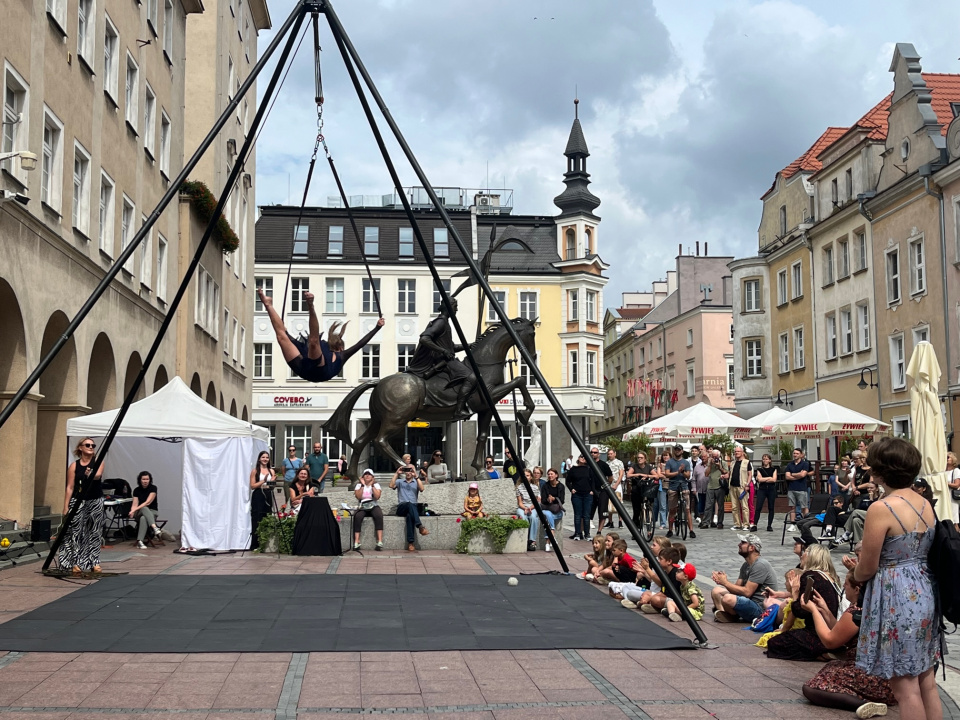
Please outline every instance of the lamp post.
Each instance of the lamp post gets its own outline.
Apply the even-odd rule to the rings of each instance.
[[[879,383],[874,383],[873,378],[873,369],[868,367],[861,370],[861,376],[857,386],[860,390],[864,390],[868,388],[875,388],[879,387]],[[866,372],[870,373],[869,383],[865,380],[864,375]]]
[[[27,171],[31,171],[35,169],[37,164],[37,155],[28,151],[10,151],[12,152],[0,153],[0,162],[14,158],[19,158],[22,170]]]
[[[778,392],[777,399],[774,404],[780,407],[792,407],[793,401],[789,400],[788,393],[785,389],[780,389]]]

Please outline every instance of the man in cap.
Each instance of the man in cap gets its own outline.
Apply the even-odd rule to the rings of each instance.
[[[731,583],[723,571],[713,572],[712,579],[718,585],[710,592],[715,610],[714,614],[716,622],[750,622],[764,614],[765,589],[777,590],[776,574],[771,564],[760,556],[762,542],[756,534],[738,534],[739,543],[738,553],[744,560],[739,572],[736,582]]]
[[[690,481],[692,473],[689,461],[683,458],[683,447],[678,444],[673,447],[672,456],[665,465],[665,475],[669,479],[668,500],[669,513],[667,538],[673,537],[673,529],[674,517],[677,511],[679,497],[682,492],[685,503],[685,518],[681,517],[677,520],[681,523],[686,521],[690,538],[695,539],[696,537],[691,509],[690,492]]]
[[[418,476],[414,466],[408,464],[397,469],[388,487],[398,492],[398,505],[396,511],[396,516],[402,516],[406,518],[406,538],[408,545],[407,552],[415,552],[415,529],[419,529],[420,535],[425,536],[429,534],[429,530],[422,524],[418,510],[418,496],[424,489],[423,481]]]

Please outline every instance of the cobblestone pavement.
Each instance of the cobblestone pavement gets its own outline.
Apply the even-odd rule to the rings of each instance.
[[[451,720],[558,718],[569,720],[604,718],[759,720],[779,718],[851,718],[853,714],[811,706],[803,700],[799,688],[821,665],[770,660],[751,644],[756,637],[738,625],[721,625],[705,619],[702,626],[715,649],[691,651],[603,651],[587,650],[390,653],[150,654],[149,647],[131,648],[129,653],[0,653],[0,719],[52,720],[129,717],[156,720],[170,715],[202,720],[312,720],[362,714],[404,714]],[[105,552],[106,569],[141,574],[465,573],[509,575],[559,569],[555,555],[544,553],[471,557],[438,552],[409,555],[371,554],[330,559],[263,556],[180,557],[160,549],[132,553],[125,549]],[[76,583],[40,577],[38,564],[17,567],[0,574],[0,623],[75,590]],[[688,541],[689,557],[704,578],[717,568],[734,574],[739,566],[734,531],[709,530]],[[779,546],[780,533],[762,533],[764,553],[781,573],[794,564],[789,545]],[[588,544],[567,541],[564,555],[572,570],[580,570]],[[942,687],[959,697],[960,677],[955,660]],[[945,717],[960,719],[956,704],[944,693]],[[687,626],[654,618],[682,636],[693,637]],[[888,717],[900,717],[893,707]],[[625,623],[633,611],[624,610]],[[289,632],[297,632],[294,618]]]

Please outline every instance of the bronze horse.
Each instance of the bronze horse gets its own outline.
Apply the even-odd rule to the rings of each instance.
[[[425,380],[417,375],[401,372],[380,379],[366,382],[353,389],[344,399],[322,428],[348,445],[352,451],[346,475],[357,479],[360,454],[373,441],[399,466],[403,464],[401,457],[389,444],[388,438],[404,429],[407,423],[416,419],[443,421],[453,421],[457,395],[456,388],[446,388],[449,379],[445,373],[439,373]],[[504,377],[507,354],[513,345],[510,335],[499,323],[488,328],[470,347],[481,372],[478,382],[484,382],[495,403],[517,388],[524,398],[524,409],[518,413],[521,423],[527,425],[535,407],[523,376],[506,382]],[[478,471],[482,470],[492,413],[477,390],[468,400],[470,407],[476,409],[478,430],[475,456],[471,465]],[[350,418],[358,398],[373,387],[369,405],[371,418],[369,427],[354,441],[350,437]],[[531,320],[516,318],[510,321],[529,353],[535,356],[535,324]],[[429,397],[433,402],[425,404]]]

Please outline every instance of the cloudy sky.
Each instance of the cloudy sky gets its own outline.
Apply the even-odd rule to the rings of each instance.
[[[618,306],[621,292],[646,288],[672,266],[678,243],[709,242],[711,255],[744,256],[755,252],[762,195],[776,172],[804,151],[828,125],[848,126],[893,88],[888,68],[896,41],[916,45],[925,71],[960,73],[960,3],[935,0],[917,10],[905,3],[873,3],[862,0],[790,2],[708,2],[704,0],[609,0],[588,4],[571,0],[489,0],[482,2],[407,0],[334,0],[334,8],[434,186],[511,187],[516,213],[555,215],[552,199],[563,189],[564,147],[572,121],[574,92],[579,92],[581,121],[590,150],[591,190],[601,199],[600,254],[611,266],[605,305]],[[308,35],[258,145],[257,204],[299,203],[316,129],[312,62]],[[393,190],[328,30],[321,19],[326,137],[348,194],[383,194]],[[325,164],[318,165],[308,202],[321,205],[337,190]],[[292,0],[269,0],[274,25],[279,27],[293,6]],[[418,184],[393,148],[404,186]],[[262,48],[273,36],[261,34]]]

